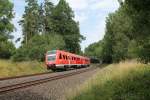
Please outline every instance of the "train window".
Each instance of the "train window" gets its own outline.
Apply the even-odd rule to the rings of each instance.
[[[68,60],[68,57],[66,55],[66,60]]]
[[[62,59],[62,56],[60,52],[59,59]]]
[[[63,55],[63,59],[65,59],[65,55]]]

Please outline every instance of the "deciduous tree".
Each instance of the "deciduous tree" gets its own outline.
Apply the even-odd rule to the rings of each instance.
[[[0,3],[0,58],[9,58],[12,54],[15,48],[12,42],[11,42],[8,40],[13,38],[13,36],[9,33],[13,32],[14,28],[14,26],[11,22],[13,17],[14,17],[13,10],[13,4],[8,0],[1,0]]]

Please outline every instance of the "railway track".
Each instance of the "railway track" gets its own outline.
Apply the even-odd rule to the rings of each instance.
[[[48,82],[55,80],[61,79],[67,77],[72,76],[78,74],[79,74],[92,70],[96,69],[94,68],[88,68],[81,70],[69,73],[68,73],[62,75],[58,75],[46,78],[34,80],[34,81],[23,82],[21,83],[11,85],[2,87],[0,87],[0,95],[3,94],[7,93],[11,91],[15,91],[16,90],[25,88],[37,85]],[[48,74],[47,72],[46,74]],[[28,75],[27,77],[29,77]],[[10,79],[9,77],[8,79]]]
[[[53,72],[46,72],[44,73],[40,73],[27,75],[24,75],[11,77],[0,78],[0,82],[1,81],[12,79],[23,78],[25,78],[33,76],[44,75],[52,73]]]

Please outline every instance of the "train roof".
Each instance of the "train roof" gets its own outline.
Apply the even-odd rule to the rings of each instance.
[[[61,52],[70,54],[77,57],[88,59],[90,59],[90,58],[83,56],[72,53],[62,50],[50,50],[52,51],[47,51],[48,54],[48,52],[52,53]]]

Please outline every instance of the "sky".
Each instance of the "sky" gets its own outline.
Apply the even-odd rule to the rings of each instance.
[[[80,32],[85,38],[86,36],[86,40],[82,41],[81,44],[81,49],[84,50],[90,44],[98,41],[103,39],[105,32],[105,21],[108,14],[113,12],[119,8],[119,4],[117,0],[66,0],[69,4],[72,9],[73,9],[75,16],[74,20],[77,21],[79,21],[80,28]],[[18,37],[22,37],[22,30],[20,25],[19,27],[18,21],[21,20],[22,16],[22,15],[24,12],[25,4],[25,0],[13,0],[14,6],[15,17],[13,20],[14,26],[15,24],[16,31],[13,32],[13,34],[15,37],[13,41],[15,41]],[[55,5],[57,4],[59,0],[49,0],[52,1]],[[20,45],[19,41],[17,44],[16,42],[16,47],[19,47]],[[37,2],[41,3],[45,0],[40,0]]]

